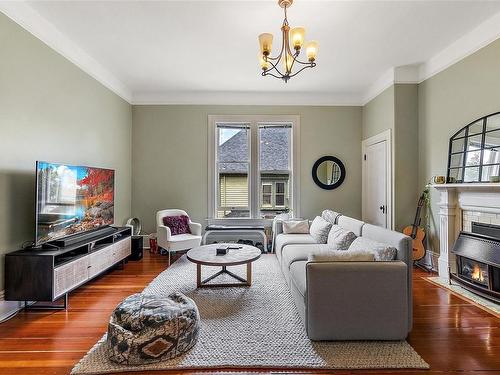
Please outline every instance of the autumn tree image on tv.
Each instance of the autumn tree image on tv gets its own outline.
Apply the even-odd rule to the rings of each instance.
[[[37,162],[37,243],[41,243],[73,234],[95,229],[101,226],[113,224],[114,220],[114,170],[79,166],[73,166],[42,162]]]

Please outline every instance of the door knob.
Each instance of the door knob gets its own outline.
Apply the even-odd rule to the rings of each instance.
[[[379,208],[382,212],[383,213],[385,213],[385,205],[381,205]]]

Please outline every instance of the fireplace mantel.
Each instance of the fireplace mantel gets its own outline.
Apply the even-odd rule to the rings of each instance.
[[[500,183],[450,183],[448,184],[435,184],[431,186],[440,193],[440,199],[438,203],[439,209],[440,225],[439,229],[440,251],[438,262],[438,268],[439,276],[447,280],[449,279],[449,271],[455,272],[456,264],[455,257],[451,252],[455,241],[462,227],[462,210],[468,210],[496,214],[500,214]]]

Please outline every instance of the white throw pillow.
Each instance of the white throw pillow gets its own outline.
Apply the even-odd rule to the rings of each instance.
[[[352,243],[357,237],[352,231],[348,231],[344,229],[338,225],[332,225],[328,235],[327,244],[330,245],[332,250],[347,250]]]
[[[367,250],[371,251],[374,255],[376,261],[387,261],[394,260],[396,256],[397,251],[395,247],[369,239],[362,237],[357,237],[350,246],[348,250],[349,252],[352,251]]]
[[[371,251],[365,250],[358,250],[356,251],[331,251],[324,253],[310,254],[308,257],[308,261],[313,262],[335,262],[358,261],[374,261],[374,255]]]
[[[340,215],[341,214],[332,210],[327,209],[323,211],[321,217],[332,224],[336,224],[337,219]]]
[[[286,234],[308,234],[309,232],[309,225],[307,220],[292,220],[288,221],[283,221],[283,233]]]
[[[318,216],[316,216],[312,223],[310,227],[310,233],[318,244],[326,244],[327,242],[328,234],[331,228],[332,224],[322,218]]]

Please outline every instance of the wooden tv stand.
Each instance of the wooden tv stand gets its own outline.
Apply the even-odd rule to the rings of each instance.
[[[127,227],[115,228],[113,232],[90,237],[86,236],[84,240],[68,246],[51,249],[26,249],[13,252],[5,255],[5,300],[12,301],[34,301],[53,302],[63,297],[63,306],[44,306],[34,305],[33,308],[66,308],[69,292],[82,285],[120,262],[124,264],[125,260],[131,253],[131,228]]]

